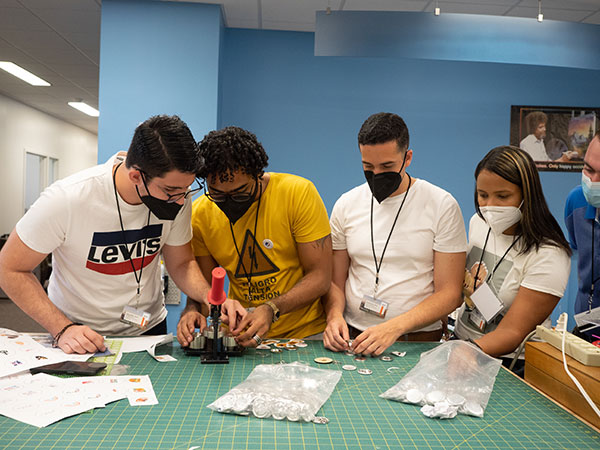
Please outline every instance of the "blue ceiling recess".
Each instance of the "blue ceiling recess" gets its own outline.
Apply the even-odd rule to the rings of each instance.
[[[506,63],[600,70],[600,25],[545,20],[540,23],[535,18],[458,14],[443,14],[436,16],[431,13],[413,12],[386,12],[341,11],[329,13],[317,12],[315,40],[315,56],[380,57]]]

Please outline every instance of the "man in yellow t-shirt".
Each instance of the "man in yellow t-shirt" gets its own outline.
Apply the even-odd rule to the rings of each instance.
[[[313,183],[303,178],[289,174],[264,172],[268,159],[263,147],[252,133],[237,127],[229,127],[211,132],[200,142],[200,151],[205,163],[199,175],[206,180],[207,193],[194,202],[192,215],[193,237],[192,244],[195,256],[204,275],[210,280],[212,269],[219,265],[227,271],[230,284],[228,297],[238,301],[251,312],[234,324],[229,325],[240,346],[254,347],[264,338],[303,338],[323,332],[326,322],[320,296],[326,293],[330,285],[332,257],[330,228],[326,209]],[[189,298],[178,325],[177,335],[182,347],[191,343],[194,328],[205,326],[200,304]]]

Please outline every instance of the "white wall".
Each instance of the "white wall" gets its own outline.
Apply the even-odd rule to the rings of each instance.
[[[24,200],[25,151],[59,159],[59,178],[63,178],[80,170],[97,164],[97,136],[89,132],[13,100],[0,95],[0,234],[9,233],[22,215]]]

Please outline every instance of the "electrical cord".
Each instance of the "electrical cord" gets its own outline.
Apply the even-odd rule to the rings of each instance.
[[[515,352],[515,356],[514,356],[508,369],[512,371],[521,354],[526,343],[527,342],[535,335],[536,331],[534,329],[533,331],[529,333],[521,343]]]
[[[570,371],[567,364],[566,357],[565,349],[566,335],[567,313],[562,313],[557,321],[556,330],[562,333],[562,351],[564,368],[569,377],[570,377],[588,403],[597,415],[600,417],[600,411],[580,383]]]

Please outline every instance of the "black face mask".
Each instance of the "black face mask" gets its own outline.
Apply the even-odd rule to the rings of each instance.
[[[243,216],[248,210],[252,204],[255,200],[256,196],[257,187],[254,188],[251,198],[243,202],[239,202],[235,201],[229,196],[226,197],[225,201],[215,203],[223,212],[227,217],[232,225]],[[262,184],[261,189],[262,191]]]
[[[372,193],[376,200],[380,203],[386,199],[398,189],[402,181],[401,173],[404,167],[406,157],[406,153],[405,153],[402,166],[399,172],[385,172],[374,174],[373,171],[364,170],[365,177]]]
[[[148,194],[142,197],[136,185],[136,190],[141,200],[156,217],[160,220],[169,220],[171,221],[175,219],[178,213],[183,206],[175,202],[169,204],[167,201],[159,199]]]

